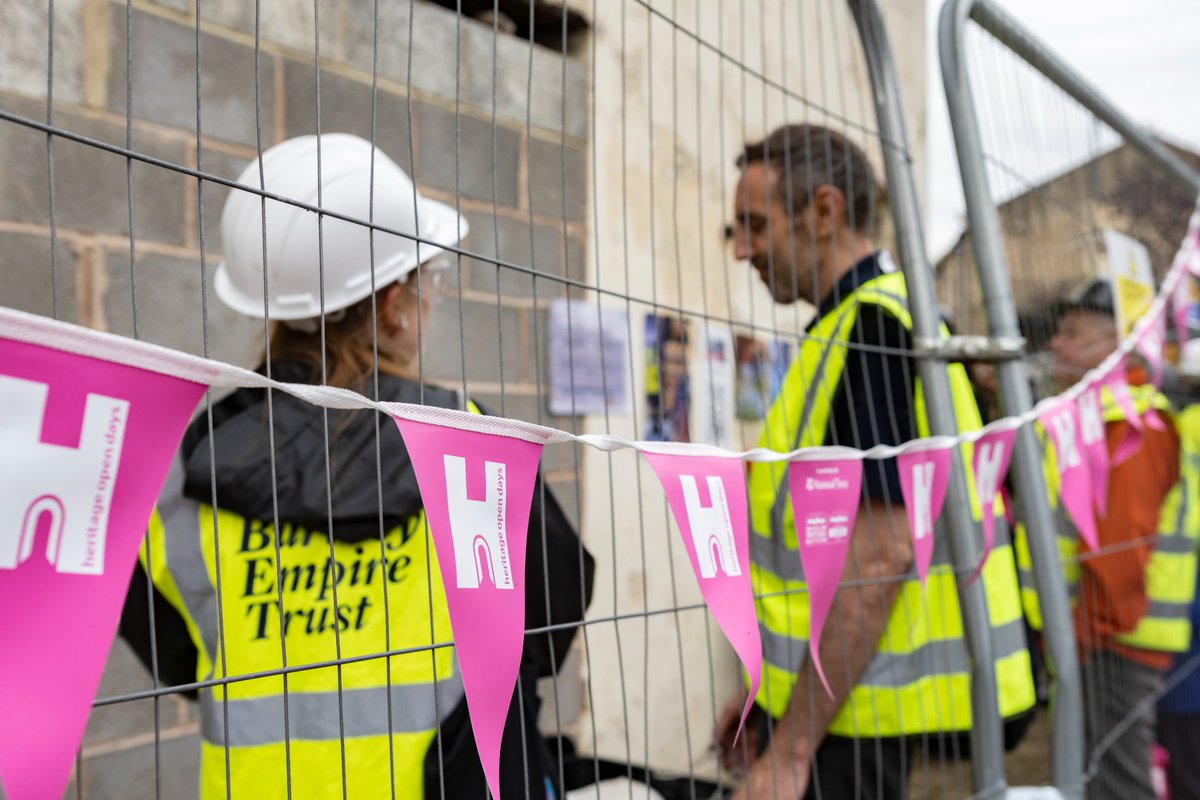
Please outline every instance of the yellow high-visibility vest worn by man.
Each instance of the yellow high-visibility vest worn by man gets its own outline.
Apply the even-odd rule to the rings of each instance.
[[[754,464],[750,471],[752,574],[764,647],[764,680],[756,705],[773,723],[769,742],[761,725],[748,731],[749,745],[762,753],[751,764],[739,797],[775,797],[786,800],[817,796],[844,798],[898,798],[905,795],[911,742],[925,735],[959,734],[971,728],[970,668],[947,544],[939,541],[924,593],[915,574],[907,519],[894,462],[864,462],[863,493],[843,580],[826,626],[821,655],[835,698],[826,697],[807,655],[808,597],[798,555],[785,464]],[[782,452],[801,446],[896,444],[929,433],[911,350],[911,322],[904,279],[872,242],[876,189],[871,166],[862,150],[836,132],[810,125],[784,127],[743,150],[732,231],[736,257],[749,261],[778,304],[806,300],[818,308],[764,424],[760,445]],[[1008,720],[1027,714],[1035,698],[1012,550],[1004,526],[982,576],[993,637],[999,711]],[[957,424],[963,430],[979,427],[979,413],[963,366],[948,367]],[[728,748],[739,708],[734,697],[718,722],[719,743]]]

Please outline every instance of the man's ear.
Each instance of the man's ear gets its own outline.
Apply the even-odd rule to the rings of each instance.
[[[811,203],[813,228],[817,238],[829,238],[835,235],[839,229],[846,227],[845,211],[846,205],[845,197],[838,188],[828,185],[821,185],[814,189]]]

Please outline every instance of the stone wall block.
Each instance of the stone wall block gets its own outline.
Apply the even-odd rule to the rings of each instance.
[[[372,84],[348,78],[327,70],[320,72],[320,133],[340,132],[351,133],[367,140],[372,140],[372,119],[374,115],[374,141],[392,160],[410,173],[412,131],[408,110],[409,99],[384,88],[377,89],[372,100]],[[313,64],[288,59],[284,64],[284,80],[286,100],[285,128],[287,137],[318,133],[317,104],[317,79]]]
[[[55,177],[55,215],[57,226],[81,231],[129,236],[127,158],[118,154],[56,136],[51,145]],[[7,190],[0,195],[0,219],[50,224],[48,140],[44,132],[9,124],[0,138],[0,154]],[[134,160],[132,164],[134,229],[137,237],[173,244],[184,243],[184,194],[187,178],[179,172]],[[125,146],[125,127],[62,111],[55,114],[55,124],[73,132],[108,143]],[[177,165],[184,162],[184,146],[154,134],[134,132],[133,150]],[[21,113],[36,112],[37,102],[12,99],[8,105]]]
[[[468,386],[474,381],[497,382],[502,378],[510,384],[520,379],[522,358],[519,310],[508,307],[497,309],[495,305],[467,300],[463,302],[461,322],[457,302],[447,301],[436,308],[427,332],[424,365],[426,378],[461,387],[465,355]]]
[[[199,796],[199,779],[200,743],[198,735],[167,739],[161,742],[157,760],[161,794],[156,794],[156,755],[153,741],[141,746],[109,753],[87,760],[84,767],[82,785],[84,797],[103,798],[126,798],[130,800],[149,800],[157,796],[188,800]]]
[[[45,96],[49,75],[49,4],[6,0],[0,4],[0,26],[4,39],[3,56],[0,60],[0,90],[32,97]],[[54,4],[54,53],[53,74],[55,99],[60,102],[79,103],[83,96],[83,53],[82,0],[58,0]]]
[[[199,263],[193,260],[144,253],[139,255],[131,274],[128,253],[110,253],[107,263],[109,279],[104,305],[109,331],[132,337],[135,297],[139,339],[197,355],[203,355],[204,337],[204,310]],[[244,366],[256,366],[262,351],[263,323],[234,312],[218,298],[212,285],[219,262],[216,258],[206,261],[207,279],[207,327],[210,357]],[[136,294],[131,288],[136,280]]]
[[[466,197],[515,208],[519,204],[518,165],[520,154],[520,138],[517,132],[509,128],[427,103],[414,103],[419,147],[415,173],[419,184]]]
[[[200,36],[200,125],[206,133],[249,147],[256,147],[260,120],[264,148],[274,142],[275,59],[265,54],[256,67],[255,48],[206,32]],[[196,35],[194,27],[135,10],[132,25],[132,96],[134,117],[193,132],[197,124],[196,75]],[[125,8],[113,6],[108,92],[109,110],[122,115],[126,114],[128,81]]]
[[[588,195],[587,180],[586,154],[583,149],[546,141],[539,138],[531,138],[528,145],[529,203],[534,212],[561,219],[565,213],[567,220],[582,220],[585,215]],[[564,168],[566,177],[565,184],[563,180]]]
[[[483,259],[491,258],[553,274],[560,273],[562,260],[561,233],[556,227],[483,213],[470,213],[471,234],[466,243],[466,248],[484,258],[468,260],[471,290],[526,298],[533,297],[533,284],[531,274]],[[539,297],[544,298],[552,294],[554,288],[549,282],[541,281],[538,287]]]
[[[44,236],[0,230],[0,297],[3,305],[23,311],[52,317],[54,308],[54,282],[52,273],[51,238]],[[66,321],[74,322],[78,320],[78,305],[75,294],[75,262],[70,242],[60,237],[55,247],[57,264],[59,292],[59,317]]]

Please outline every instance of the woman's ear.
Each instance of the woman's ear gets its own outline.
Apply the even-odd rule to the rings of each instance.
[[[405,291],[405,287],[401,283],[395,282],[379,292],[376,310],[379,327],[386,333],[393,334],[404,328],[406,320],[405,311],[402,307],[402,295]]]

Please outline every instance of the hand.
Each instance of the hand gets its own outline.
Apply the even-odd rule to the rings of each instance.
[[[810,765],[807,758],[797,758],[790,749],[781,748],[777,739],[753,764],[749,773],[731,800],[801,800],[807,788],[810,771]]]
[[[759,726],[756,721],[763,712],[757,705],[752,707],[740,736],[735,744],[734,739],[747,698],[746,692],[742,690],[735,693],[725,704],[718,715],[713,742],[709,748],[719,750],[722,767],[731,771],[740,772],[745,770],[758,752],[758,744]]]

